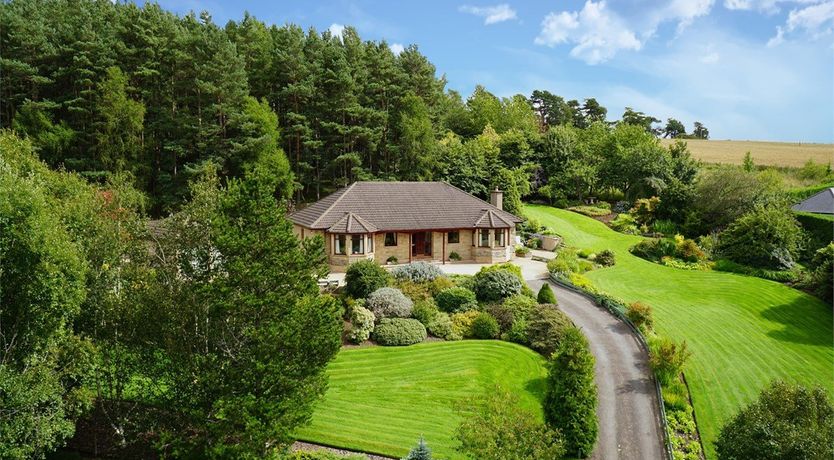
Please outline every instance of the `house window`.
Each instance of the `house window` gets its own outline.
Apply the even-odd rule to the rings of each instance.
[[[503,229],[495,229],[495,236],[496,246],[502,247],[506,246],[505,241],[505,230]]]
[[[460,241],[460,235],[458,231],[454,231],[452,232],[448,232],[447,239],[448,237],[448,243],[459,243]]]
[[[480,247],[489,247],[489,235],[490,233],[488,229],[481,229],[480,232]]]
[[[475,247],[476,245],[477,238],[476,237],[476,230],[472,230],[471,241],[472,247]]]
[[[351,254],[361,254],[365,251],[363,249],[364,235],[352,235],[351,240]]]
[[[346,235],[342,234],[334,235],[334,254],[341,255],[346,255]]]
[[[367,238],[367,252],[371,254],[374,250],[374,238],[373,234],[369,234]]]
[[[385,233],[384,244],[386,247],[391,246],[397,246],[397,234],[394,232],[387,232],[389,233]]]

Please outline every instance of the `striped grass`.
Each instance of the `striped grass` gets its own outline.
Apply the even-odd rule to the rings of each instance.
[[[779,378],[811,385],[822,385],[830,394],[834,394],[834,351],[831,307],[813,297],[775,282],[730,273],[690,271],[663,266],[633,256],[627,250],[642,237],[624,235],[613,231],[598,221],[569,211],[542,206],[527,205],[526,214],[558,232],[571,246],[598,251],[608,248],[615,251],[617,263],[614,267],[592,271],[586,275],[601,290],[629,302],[640,300],[653,306],[657,331],[676,340],[686,340],[693,352],[686,371],[700,428],[709,458],[715,458],[713,444],[723,423],[757,395],[771,380]]]
[[[329,386],[326,394],[316,407],[311,424],[295,433],[298,439],[332,446],[397,457],[405,456],[422,434],[438,458],[463,458],[455,450],[454,433],[461,420],[459,411],[461,403],[481,394],[493,385],[499,383],[517,394],[521,405],[542,419],[541,402],[545,374],[544,359],[533,351],[518,345],[499,341],[468,340],[459,342],[431,342],[405,347],[370,347],[343,349],[328,367]]]

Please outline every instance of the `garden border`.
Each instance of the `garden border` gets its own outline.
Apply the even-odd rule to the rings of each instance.
[[[611,307],[605,302],[600,302],[598,296],[584,290],[550,273],[549,280],[563,287],[579,294],[594,302],[598,306],[603,308],[611,314],[628,325],[638,340],[638,342],[645,352],[649,353],[649,348],[644,336],[634,324],[623,313],[616,309]],[[658,380],[652,372],[652,380],[653,380],[660,410],[661,420],[661,424],[663,428],[663,439],[666,455],[668,460],[673,460],[673,450],[669,436],[669,429],[666,417],[666,410],[662,395],[662,391]],[[699,442],[703,445],[700,439],[700,432],[698,432],[699,436]],[[697,420],[696,422],[696,431],[697,429]],[[686,390],[689,391],[688,385]]]

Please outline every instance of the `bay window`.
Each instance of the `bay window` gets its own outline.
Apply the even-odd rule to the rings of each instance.
[[[351,235],[351,254],[364,254],[364,235]]]
[[[495,238],[496,246],[502,247],[506,246],[505,239],[505,229],[495,229]]]
[[[481,229],[480,232],[480,242],[479,246],[482,247],[489,247],[489,236],[490,234],[489,229]]]
[[[337,234],[339,235],[334,235],[334,254],[341,255],[346,255],[346,235],[342,234]]]

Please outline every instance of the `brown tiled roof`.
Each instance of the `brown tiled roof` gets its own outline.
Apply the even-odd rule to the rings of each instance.
[[[342,219],[341,219],[328,228],[327,231],[331,233],[372,233],[378,231],[377,227],[371,224],[359,216],[351,212],[347,212]]]
[[[449,184],[442,182],[356,182],[304,208],[289,215],[290,220],[307,228],[325,230],[335,233],[349,233],[354,227],[360,232],[388,231],[449,229],[462,228],[505,228],[512,227],[523,220]]]

